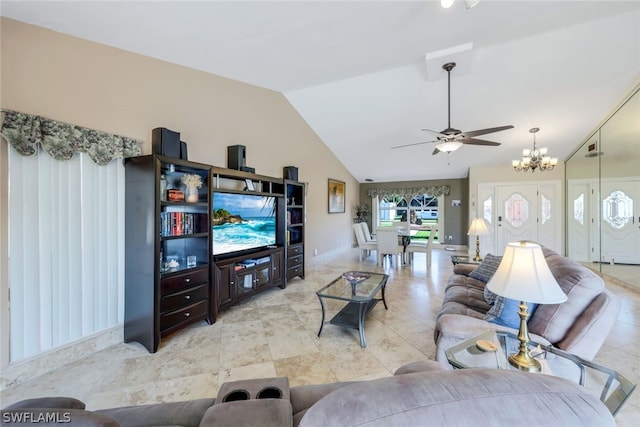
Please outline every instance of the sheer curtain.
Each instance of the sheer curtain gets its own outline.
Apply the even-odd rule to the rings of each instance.
[[[21,155],[9,148],[9,276],[10,298],[10,362],[19,361],[115,326],[123,322],[124,274],[124,167],[121,159],[114,160],[104,166],[99,166],[84,153],[76,153],[71,160],[59,161],[42,152],[31,156]]]

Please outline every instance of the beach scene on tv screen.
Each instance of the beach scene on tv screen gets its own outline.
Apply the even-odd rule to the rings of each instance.
[[[270,196],[263,196],[244,194],[220,193],[213,193],[213,222],[212,226],[213,242],[213,254],[217,255],[272,245],[276,243],[276,231],[275,198]]]

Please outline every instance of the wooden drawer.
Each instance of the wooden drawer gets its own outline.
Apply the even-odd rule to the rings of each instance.
[[[161,331],[164,331],[185,322],[189,322],[194,319],[203,318],[208,315],[208,304],[207,300],[202,300],[202,301],[189,305],[181,309],[161,314],[160,319],[160,325]]]
[[[287,252],[288,258],[293,257],[299,255],[303,255],[304,249],[304,245],[302,244],[295,244],[297,245],[292,245],[287,248]]]
[[[301,265],[303,261],[303,255],[297,255],[299,256],[289,257],[288,256],[287,263],[287,267],[290,268],[296,266]]]
[[[291,267],[287,269],[287,279],[289,279],[296,276],[301,276],[303,273],[303,268],[302,264],[298,264],[297,266]]]
[[[207,283],[178,292],[161,297],[160,310],[162,312],[171,311],[196,302],[209,297],[209,287]]]
[[[207,267],[190,271],[163,279],[161,279],[161,295],[168,295],[182,290],[186,288],[191,287],[208,282],[208,269]]]

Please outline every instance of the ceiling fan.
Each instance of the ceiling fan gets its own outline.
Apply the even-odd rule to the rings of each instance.
[[[403,145],[392,147],[394,149],[430,143],[438,143],[435,148],[432,154],[434,155],[440,152],[445,152],[449,153],[458,149],[464,144],[476,145],[497,146],[502,145],[499,143],[475,138],[473,137],[497,132],[513,128],[514,126],[510,125],[490,128],[471,131],[463,132],[457,129],[451,127],[450,75],[452,69],[456,66],[456,62],[448,62],[441,67],[448,72],[448,128],[440,132],[427,129],[421,129],[432,134],[437,138],[435,140]]]

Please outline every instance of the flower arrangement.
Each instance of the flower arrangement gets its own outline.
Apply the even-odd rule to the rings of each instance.
[[[188,187],[192,187],[199,188],[202,186],[203,182],[201,176],[200,176],[196,174],[184,174],[181,179],[184,184]]]
[[[356,218],[355,218],[358,222],[362,222],[365,221],[369,213],[369,209],[368,205],[364,204],[366,205],[360,205],[356,207]]]

